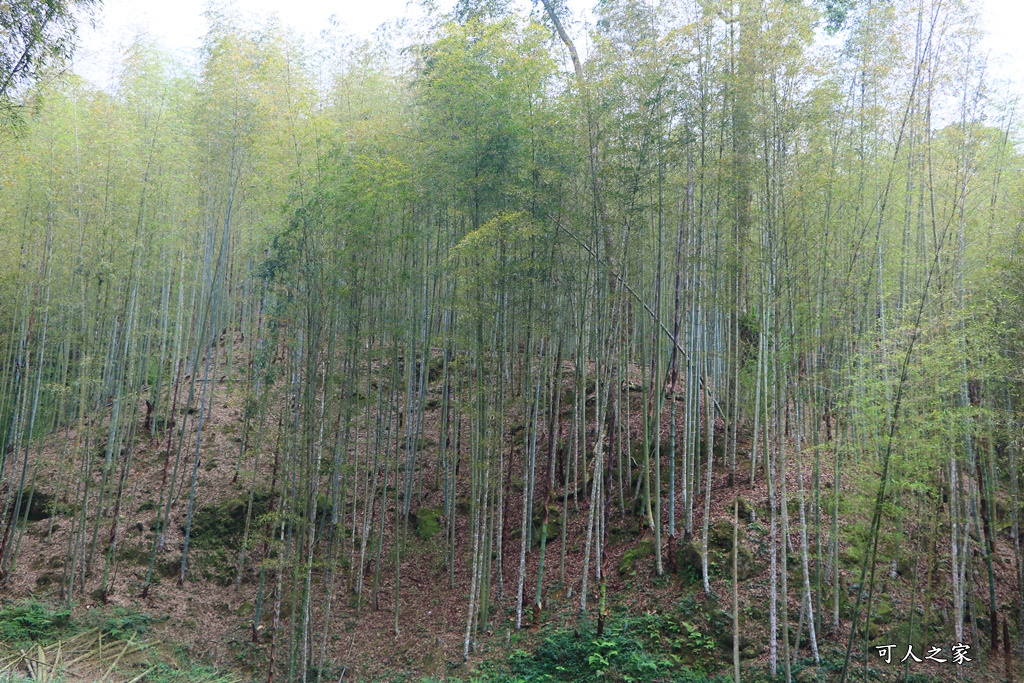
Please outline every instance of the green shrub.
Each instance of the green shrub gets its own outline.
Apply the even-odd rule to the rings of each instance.
[[[53,607],[33,599],[29,599],[6,606],[0,610],[0,642],[11,644],[56,639],[72,629],[70,609],[62,607]]]
[[[154,622],[154,618],[145,614],[121,607],[116,607],[109,611],[90,610],[89,620],[104,633],[114,639],[127,639],[134,635],[141,635],[147,632],[150,626]]]
[[[542,681],[676,681],[680,683],[697,683],[711,680],[702,673],[714,654],[714,641],[689,624],[661,614],[647,614],[637,618],[621,618],[611,622],[601,637],[597,637],[590,626],[578,630],[558,629],[551,632],[533,653],[518,649],[507,659],[511,678],[504,678],[498,675],[488,676],[485,680]]]

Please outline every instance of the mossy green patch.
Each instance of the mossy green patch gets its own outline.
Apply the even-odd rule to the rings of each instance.
[[[638,542],[637,546],[626,551],[623,556],[620,562],[618,570],[621,575],[630,575],[635,573],[637,565],[641,560],[651,557],[654,553],[655,548],[653,539],[645,538]]]
[[[708,536],[708,543],[710,547],[726,552],[731,552],[733,545],[733,526],[731,522],[723,519],[715,522],[709,527]]]
[[[29,487],[23,490],[20,499],[14,494],[9,513],[20,522],[27,516],[28,522],[39,521],[50,517],[54,511],[54,504],[53,497],[49,494],[40,490]]]
[[[204,549],[223,548],[240,549],[244,533],[249,504],[248,496],[240,496],[200,507],[193,517],[191,532],[191,543],[195,548]],[[258,492],[253,496],[252,521],[257,520],[268,512],[270,497],[268,493]]]
[[[675,563],[676,571],[686,576],[693,577],[700,577],[702,570],[702,556],[699,544],[694,539],[684,543],[680,543],[675,549]]]
[[[550,504],[547,509],[548,515],[548,520],[546,525],[544,525],[544,510],[543,506],[538,507],[534,513],[532,523],[531,538],[533,546],[539,546],[541,542],[542,534],[546,535],[546,542],[550,543],[555,539],[559,537],[561,533],[561,510],[556,504]]]
[[[418,537],[424,541],[428,541],[443,529],[443,515],[440,509],[436,508],[421,508],[416,514],[416,532]]]

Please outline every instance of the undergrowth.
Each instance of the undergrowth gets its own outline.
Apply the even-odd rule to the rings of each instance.
[[[230,683],[238,679],[212,667],[197,664],[188,668],[176,669],[164,664],[158,664],[146,677],[147,683]]]
[[[159,620],[149,615],[126,608],[92,609],[75,619],[71,610],[63,605],[53,605],[31,598],[3,604],[0,610],[0,659],[7,650],[15,651],[33,645],[47,646],[92,629],[99,630],[109,642],[129,640],[149,634],[154,624]],[[160,654],[167,648],[147,646],[148,655],[142,664],[148,672],[145,676],[146,683],[226,683],[239,679],[226,672],[192,661],[187,657],[166,657]],[[0,674],[0,683],[19,683],[33,679],[24,677],[22,672],[8,671]],[[53,673],[46,679],[56,683],[63,680],[63,674]]]
[[[26,643],[51,641],[71,634],[79,628],[71,621],[71,611],[64,607],[55,607],[31,598],[19,602],[6,604],[0,610],[0,642],[13,646]]]
[[[570,681],[582,683],[601,681],[687,683],[713,683],[730,680],[730,675],[712,676],[707,673],[714,666],[715,642],[711,637],[701,632],[696,625],[675,614],[648,613],[640,616],[621,616],[611,619],[602,635],[598,636],[592,623],[581,624],[578,628],[555,627],[548,632],[532,652],[517,648],[503,661],[482,663],[475,674],[466,680],[470,683],[520,683],[528,681]]]

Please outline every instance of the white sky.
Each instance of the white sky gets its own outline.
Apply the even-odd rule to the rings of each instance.
[[[104,0],[94,29],[84,25],[81,29],[79,49],[74,69],[99,85],[107,85],[120,59],[121,49],[142,31],[190,63],[206,29],[203,13],[207,0]],[[235,7],[260,18],[275,13],[282,22],[312,39],[328,26],[332,15],[339,21],[343,32],[368,37],[383,23],[403,17],[423,16],[419,0],[235,0]],[[966,0],[980,7],[983,27],[987,32],[983,46],[990,54],[990,74],[998,81],[1011,81],[1018,93],[1024,81],[1024,0]],[[597,0],[568,0],[576,17],[581,17]],[[440,9],[450,9],[455,0],[433,0]],[[518,0],[525,8],[530,0]]]

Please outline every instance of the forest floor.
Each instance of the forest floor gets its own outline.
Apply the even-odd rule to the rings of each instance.
[[[261,464],[248,452],[236,476],[243,425],[242,395],[218,381],[204,426],[198,462],[193,535],[186,582],[179,586],[178,577],[195,447],[195,421],[174,481],[171,520],[164,549],[157,556],[154,585],[142,598],[161,494],[174,473],[174,453],[167,457],[167,436],[137,438],[124,482],[116,549],[109,553],[112,515],[85,535],[94,545],[84,588],[76,583],[72,614],[75,619],[96,612],[147,615],[147,639],[175,645],[188,658],[262,681],[269,660],[288,662],[288,651],[271,639],[275,617],[285,635],[301,617],[284,608],[275,616],[272,571],[266,572],[258,642],[253,642],[252,617],[260,592],[260,546],[247,551],[240,584],[235,584],[241,544],[239,523],[252,485],[265,490],[272,476],[275,422],[267,421]],[[366,603],[357,611],[352,589],[355,573],[347,561],[340,564],[333,587],[314,577],[313,624],[321,624],[331,594],[331,618],[326,640],[316,627],[311,652],[325,652],[324,680],[406,680],[486,677],[508,665],[529,681],[534,666],[580,654],[548,652],[554,645],[569,650],[582,642],[584,662],[601,653],[594,631],[598,601],[592,563],[586,614],[581,615],[579,596],[586,544],[588,500],[570,495],[564,570],[559,536],[549,540],[545,573],[545,609],[538,625],[527,609],[522,632],[515,629],[522,486],[513,474],[505,501],[502,582],[495,573],[492,610],[467,663],[462,662],[470,585],[468,515],[457,516],[456,541],[458,559],[451,584],[441,539],[422,540],[411,529],[400,566],[397,632],[395,626],[396,573],[391,550],[396,531],[393,486],[384,536],[384,559],[374,588],[372,548],[367,552]],[[750,486],[749,455],[740,457],[734,487],[717,453],[710,506],[709,561],[712,595],[704,593],[698,559],[682,540],[664,538],[664,574],[657,576],[651,536],[644,534],[627,496],[623,516],[617,497],[612,508],[606,564],[610,631],[624,637],[646,623],[632,643],[657,660],[671,653],[670,667],[712,675],[732,675],[732,523],[734,500],[741,499],[738,601],[741,615],[741,666],[745,680],[767,680],[769,613],[769,492],[762,472]],[[988,656],[987,613],[969,619],[970,663],[923,661],[906,669],[898,663],[906,654],[911,614],[919,621],[927,611],[932,630],[913,634],[916,655],[924,660],[927,646],[942,646],[941,658],[951,658],[950,551],[931,514],[896,521],[918,545],[903,549],[882,537],[873,600],[869,668],[873,680],[945,680],[1006,681],[1003,656]],[[849,631],[849,615],[856,595],[862,547],[840,544],[840,629],[831,628],[832,595],[828,544],[832,514],[832,453],[819,451],[821,552],[813,543],[812,459],[788,456],[790,551],[787,572],[791,642],[796,641],[804,586],[800,552],[799,491],[804,490],[810,550],[808,572],[813,587],[822,571],[824,615],[818,615],[821,666],[814,666],[805,627],[800,633],[795,680],[838,680]],[[29,599],[55,599],[60,592],[73,525],[68,484],[79,437],[73,427],[52,434],[32,447],[38,490],[57,503],[28,523],[18,542],[16,566],[0,590],[5,606]],[[844,472],[840,530],[845,540],[862,538],[870,518],[851,512],[851,501],[872,499],[879,473],[864,463]],[[440,409],[428,409],[417,509],[440,509],[443,497],[435,482]],[[1001,615],[1016,604],[1012,546],[1003,532],[995,554],[994,572]],[[535,545],[528,553],[524,604],[532,605],[539,554]],[[701,539],[704,495],[693,504],[693,539]],[[522,472],[521,449],[509,448],[509,472]],[[987,586],[986,566],[975,561],[972,585]],[[676,680],[663,668],[632,680]],[[860,639],[852,665],[861,679],[865,662]],[[610,666],[589,671],[611,680],[627,680]],[[969,600],[978,612],[987,612],[987,590]],[[346,528],[346,556],[358,554],[351,528]],[[684,527],[684,502],[676,495],[677,527]],[[889,665],[874,648],[894,644]],[[552,513],[561,511],[563,488],[553,496]],[[632,417],[642,414],[637,394]],[[742,439],[737,451],[750,454]],[[667,495],[661,513],[668,517]]]

